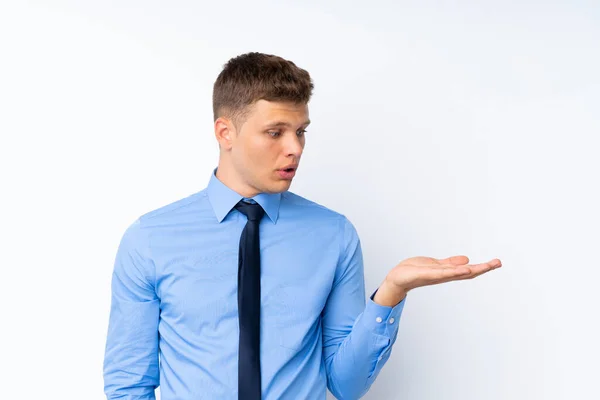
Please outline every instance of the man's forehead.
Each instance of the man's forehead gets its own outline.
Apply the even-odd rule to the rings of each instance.
[[[308,111],[308,104],[304,103],[298,103],[291,101],[269,101],[261,99],[257,101],[255,106],[259,109],[263,110],[267,110],[275,112],[286,112],[284,111],[297,112]]]
[[[257,106],[257,111],[259,111],[260,118],[263,125],[274,126],[288,126],[300,124],[305,125],[311,124],[308,115],[308,106],[305,104],[298,104],[290,102],[267,102]]]
[[[264,124],[265,127],[285,127],[290,128],[295,127],[296,124],[290,123],[286,121],[270,121],[265,123]],[[303,123],[299,124],[307,127],[310,123],[310,120],[308,120]]]

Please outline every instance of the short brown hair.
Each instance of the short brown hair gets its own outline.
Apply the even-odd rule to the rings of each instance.
[[[214,83],[213,92],[213,109],[214,121],[221,115],[231,119],[238,128],[245,119],[250,105],[261,99],[269,101],[289,101],[297,103],[308,103],[312,95],[312,91],[314,87],[312,79],[307,71],[298,67],[292,62],[278,56],[256,52],[250,52],[233,58],[228,61]]]

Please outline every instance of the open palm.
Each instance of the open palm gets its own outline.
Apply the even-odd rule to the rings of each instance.
[[[463,255],[459,255],[441,259],[420,256],[409,258],[401,262],[392,269],[385,279],[397,289],[405,293],[417,287],[437,284],[456,280],[471,279],[489,271],[498,268],[502,265],[500,259],[494,259],[486,263],[474,264],[468,264],[469,258]]]

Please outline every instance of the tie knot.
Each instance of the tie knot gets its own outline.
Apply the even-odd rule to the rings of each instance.
[[[249,221],[260,221],[263,216],[264,216],[265,212],[263,208],[257,203],[249,203],[242,200],[234,207],[239,211],[245,215],[246,215]]]

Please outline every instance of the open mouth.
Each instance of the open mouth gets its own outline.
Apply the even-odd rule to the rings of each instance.
[[[280,176],[281,177],[285,179],[292,179],[295,174],[295,168],[284,168],[286,169],[281,169],[278,171]]]

